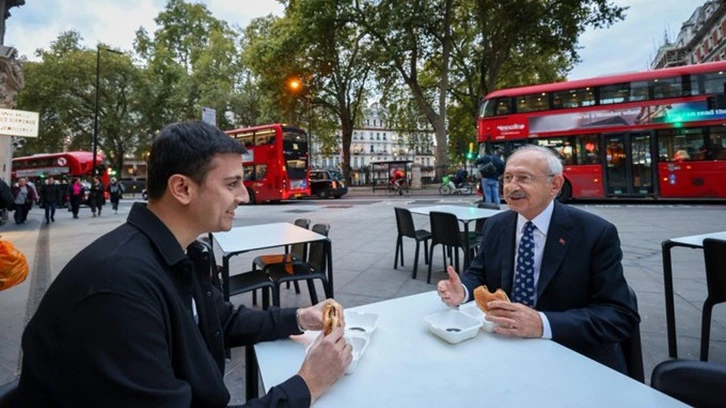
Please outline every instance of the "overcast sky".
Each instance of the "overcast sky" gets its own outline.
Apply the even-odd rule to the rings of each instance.
[[[88,0],[83,2],[63,0],[27,0],[25,5],[11,10],[12,17],[8,20],[4,44],[16,47],[22,55],[34,60],[34,50],[47,47],[63,31],[74,29],[80,33],[86,45],[92,48],[99,41],[124,50],[131,50],[135,31],[142,26],[152,34],[156,27],[154,19],[163,8],[167,0]],[[646,69],[658,46],[662,43],[665,31],[674,39],[683,23],[704,0],[615,0],[617,4],[630,7],[626,19],[607,29],[589,30],[581,36],[580,47],[581,62],[570,72],[569,79],[576,79]],[[207,0],[203,1],[215,16],[233,25],[246,26],[251,19],[272,13],[280,15],[283,7],[275,0]]]

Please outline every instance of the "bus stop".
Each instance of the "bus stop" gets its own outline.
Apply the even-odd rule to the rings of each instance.
[[[373,186],[373,191],[380,190],[390,191],[391,189],[394,178],[398,172],[398,176],[403,178],[407,191],[410,184],[410,167],[413,162],[410,160],[389,160],[385,161],[372,161],[369,163],[370,167],[370,175]]]

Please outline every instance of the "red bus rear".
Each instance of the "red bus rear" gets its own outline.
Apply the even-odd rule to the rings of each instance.
[[[726,198],[726,61],[650,71],[495,91],[486,96],[481,106],[478,124],[478,137],[481,152],[502,148],[506,155],[523,144],[533,143],[552,148],[564,160],[566,181],[560,199],[579,198],[655,197],[672,198]]]
[[[33,179],[49,177],[62,178],[80,177],[84,179],[91,176],[93,171],[92,158],[92,153],[83,151],[76,151],[72,152],[37,154],[30,156],[12,158],[12,169],[11,176],[13,180],[22,177]],[[106,171],[99,176],[106,187],[109,181],[109,177]],[[98,152],[96,160],[96,166],[102,165],[103,160],[103,155]]]
[[[245,185],[250,196],[250,203],[284,200],[310,196],[309,151],[309,145],[306,133],[298,128],[281,124],[272,124],[254,127],[231,130],[225,132],[242,143],[249,152],[244,159]]]

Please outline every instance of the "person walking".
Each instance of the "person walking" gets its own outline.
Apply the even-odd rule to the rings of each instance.
[[[105,189],[103,184],[97,176],[94,176],[89,197],[90,204],[93,215],[93,217],[99,216],[100,218],[103,205],[105,205]]]
[[[504,171],[504,163],[502,159],[502,149],[497,149],[491,154],[486,154],[478,158],[475,162],[481,175],[481,187],[484,197],[485,202],[493,203],[499,206],[500,204],[499,189],[499,179]]]
[[[109,184],[108,191],[110,196],[110,200],[112,205],[112,208],[117,215],[118,211],[118,208],[120,200],[125,191],[123,185],[115,178],[111,178],[111,183]],[[100,210],[99,213],[100,216]]]
[[[14,216],[16,224],[22,224],[27,220],[27,216],[34,202],[37,201],[38,197],[36,190],[32,185],[28,184],[25,178],[19,178],[17,184],[13,185],[12,193],[14,198],[15,212]]]
[[[84,195],[84,188],[81,183],[79,178],[74,178],[70,186],[68,191],[70,206],[74,219],[78,219],[79,208]]]
[[[61,201],[62,197],[61,187],[52,176],[50,177],[45,184],[42,185],[40,189],[40,202],[45,211],[45,222],[48,224],[55,221],[54,217],[58,203]]]

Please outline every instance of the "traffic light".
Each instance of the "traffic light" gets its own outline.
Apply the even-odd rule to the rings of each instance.
[[[474,151],[474,144],[475,143],[471,142],[469,144],[469,150],[466,154],[466,159],[468,160],[472,160],[476,158],[476,155]]]

